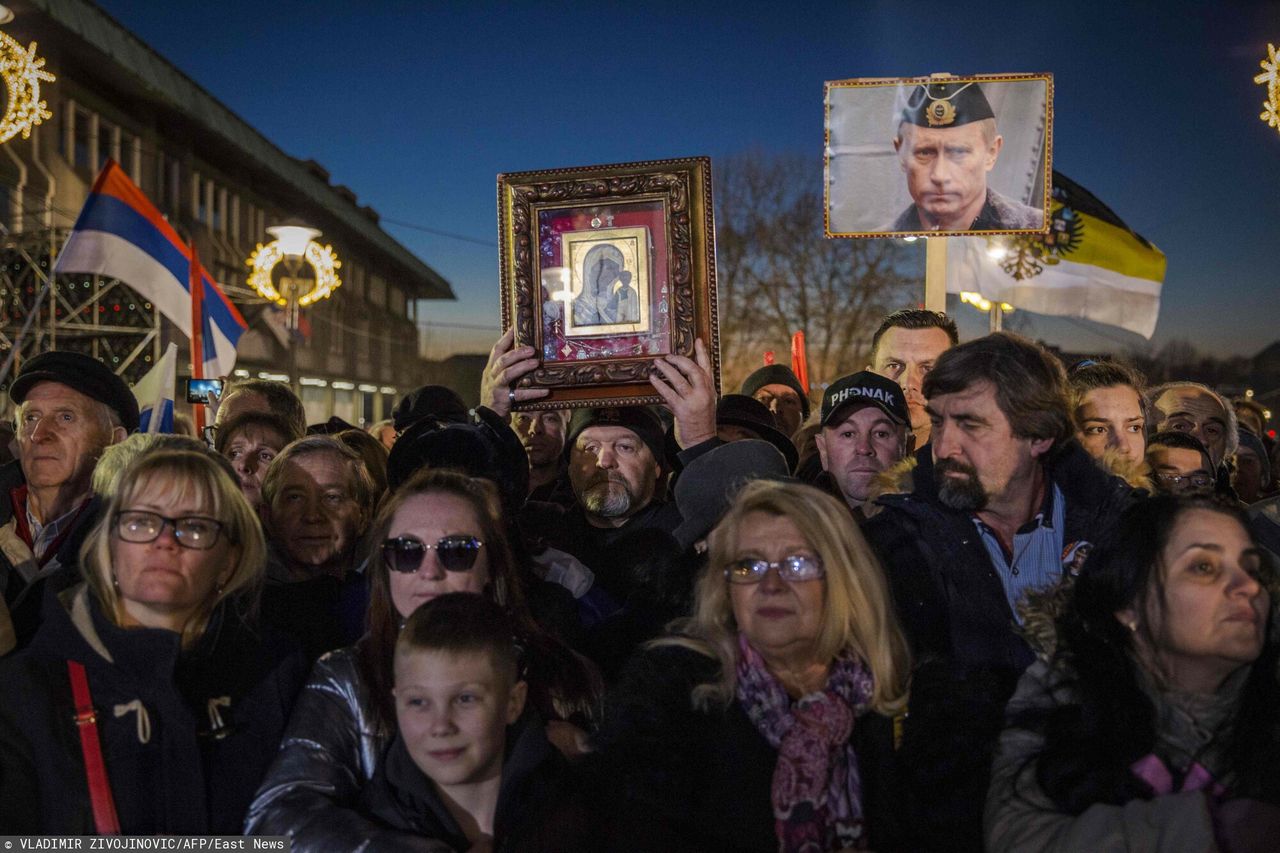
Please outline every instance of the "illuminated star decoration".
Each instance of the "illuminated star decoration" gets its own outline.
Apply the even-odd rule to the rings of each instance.
[[[1254,82],[1268,87],[1267,100],[1263,102],[1263,111],[1259,118],[1271,127],[1280,130],[1280,74],[1276,46],[1268,43],[1268,58],[1261,61],[1260,65],[1264,73],[1254,76]]]
[[[3,78],[7,93],[6,109],[0,120],[0,144],[20,133],[24,139],[29,138],[32,128],[52,116],[45,101],[40,99],[40,82],[55,82],[55,76],[44,69],[45,59],[36,57],[36,43],[32,41],[30,48],[24,49],[21,44],[7,34],[0,32],[0,74]]]
[[[306,247],[304,258],[313,268],[316,274],[316,283],[313,289],[299,297],[298,304],[304,308],[327,297],[342,284],[335,271],[342,266],[331,246],[321,246],[312,240]],[[283,306],[287,304],[287,300],[276,288],[271,277],[272,269],[285,257],[278,240],[265,245],[259,243],[246,263],[253,269],[247,283],[259,293],[263,298]]]

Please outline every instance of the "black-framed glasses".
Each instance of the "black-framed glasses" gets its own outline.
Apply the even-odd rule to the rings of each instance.
[[[171,527],[176,542],[183,547],[196,550],[207,550],[214,546],[225,525],[216,519],[202,516],[188,516],[172,518],[148,511],[128,510],[116,513],[115,520],[117,534],[122,541],[138,544],[150,543],[158,538],[166,525]]]
[[[1196,472],[1186,475],[1157,472],[1155,476],[1164,484],[1174,490],[1180,491],[1189,488],[1203,489],[1214,485],[1214,479],[1211,475],[1201,472]]]
[[[781,580],[788,582],[806,581],[818,579],[824,576],[825,570],[819,557],[805,555],[791,555],[775,562],[759,559],[742,559],[729,563],[724,570],[726,579],[731,583],[740,584],[752,584],[761,582],[771,569],[776,569]]]
[[[444,536],[434,544],[429,544],[412,535],[385,539],[381,545],[382,556],[390,569],[397,572],[411,574],[420,569],[428,550],[435,550],[440,564],[448,572],[464,572],[472,569],[483,542],[473,536],[463,535]]]

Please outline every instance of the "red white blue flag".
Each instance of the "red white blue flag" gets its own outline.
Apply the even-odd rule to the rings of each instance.
[[[193,253],[152,203],[115,161],[108,160],[93,186],[70,235],[55,263],[54,273],[92,273],[119,279],[152,303],[190,339],[194,333],[202,339],[203,376],[216,377],[230,375],[236,356],[236,344],[248,326],[241,314],[204,269],[200,269],[201,293],[196,294],[203,330],[194,329],[190,283]]]

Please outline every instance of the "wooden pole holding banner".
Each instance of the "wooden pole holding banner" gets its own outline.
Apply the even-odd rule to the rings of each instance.
[[[192,322],[190,340],[191,351],[192,379],[203,379],[202,301],[203,293],[201,270],[195,245],[193,241],[190,246],[191,255],[189,283],[192,311]],[[192,407],[196,437],[203,436],[205,424],[205,405],[197,404]]]
[[[942,313],[946,310],[947,237],[926,237],[925,309]]]

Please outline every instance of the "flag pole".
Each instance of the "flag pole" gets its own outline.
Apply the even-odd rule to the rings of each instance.
[[[947,237],[926,237],[925,306],[927,310],[946,313]]]
[[[191,352],[192,378],[197,379],[203,378],[203,316],[202,303],[203,293],[201,269],[195,244],[193,240],[190,245],[191,258],[190,269],[190,291],[192,311],[192,320],[190,340]],[[203,436],[205,416],[205,405],[195,404],[193,408],[193,418],[197,438]]]

